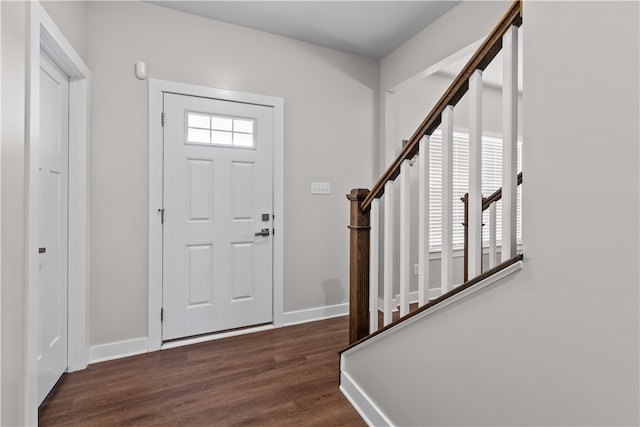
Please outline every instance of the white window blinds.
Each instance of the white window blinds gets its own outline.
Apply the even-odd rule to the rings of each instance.
[[[464,204],[460,199],[468,192],[469,146],[469,134],[461,132],[454,132],[453,161],[453,249],[462,249],[464,245]],[[442,135],[440,130],[436,130],[431,136],[430,143],[430,218],[429,222],[430,232],[430,250],[439,250],[441,246],[442,202]],[[482,141],[482,196],[486,198],[502,186],[502,140],[498,138],[483,136]],[[517,240],[521,243],[521,187],[519,185],[517,203]],[[483,245],[488,246],[489,238],[488,231],[489,211],[485,210],[483,217]],[[501,201],[497,205],[497,244],[501,242]],[[521,171],[521,141],[518,141],[517,168]]]

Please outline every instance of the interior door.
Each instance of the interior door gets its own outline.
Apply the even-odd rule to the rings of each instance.
[[[167,340],[272,322],[273,316],[272,263],[273,253],[272,236],[273,184],[273,107],[175,94],[164,93],[164,107],[163,318],[162,339]]]
[[[41,52],[40,86],[39,155],[39,250],[38,329],[39,333],[38,350],[38,403],[43,401],[67,368],[67,300],[68,180],[68,125],[69,121],[68,106],[69,90],[68,77]]]

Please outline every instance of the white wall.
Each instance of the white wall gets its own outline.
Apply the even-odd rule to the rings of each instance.
[[[1,179],[1,261],[1,333],[1,389],[2,425],[22,425],[24,413],[24,334],[25,330],[24,265],[24,199],[25,101],[25,2],[0,2],[2,13],[1,37],[2,47],[2,101]],[[62,31],[70,40],[75,49],[82,52],[81,42],[86,39],[86,4],[82,2],[46,2],[45,7]]]
[[[500,1],[470,1],[462,2],[426,28],[381,60],[381,90],[390,90],[432,66],[489,34],[491,30],[509,6],[510,2]],[[458,24],[462,19],[467,21],[462,26]],[[468,16],[474,16],[473,20],[466,20]]]
[[[88,3],[85,1],[54,1],[46,0],[41,3],[43,7],[50,16],[79,55],[83,59],[87,57]]]
[[[524,166],[523,232],[525,261],[524,270],[498,285],[344,357],[347,372],[396,425],[639,425],[639,224],[639,56],[639,4],[635,2],[526,2],[524,6]],[[469,14],[458,22],[461,28],[476,18]]]
[[[2,98],[1,185],[1,227],[2,241],[1,312],[2,364],[1,369],[2,425],[17,425],[21,423],[24,387],[23,369],[24,323],[23,263],[24,259],[24,205],[23,194],[24,154],[25,50],[25,8],[23,2],[1,2],[2,12]]]
[[[91,344],[96,345],[147,336],[147,242],[148,178],[147,83],[136,79],[133,73],[134,62],[143,60],[148,63],[149,77],[214,87],[283,97],[285,101],[285,223],[284,308],[288,311],[346,303],[348,292],[348,203],[344,196],[353,187],[371,186],[374,148],[377,144],[379,65],[376,61],[257,31],[189,15],[141,2],[89,2],[88,64],[92,71],[91,250]],[[331,196],[310,196],[310,181],[331,181]]]
[[[389,119],[393,136],[391,141],[386,141],[387,144],[393,144],[393,149],[399,153],[399,143],[404,139],[409,139],[452,82],[453,78],[436,73],[424,78],[415,80],[395,92],[392,97],[393,106]],[[483,89],[483,134],[500,137],[502,133],[502,89],[491,85],[485,85]],[[468,95],[465,95],[456,106],[454,114],[454,125],[457,130],[468,131],[469,112],[468,107]],[[518,132],[522,132],[522,96],[519,96]],[[497,57],[496,62],[492,62],[491,67],[502,66],[502,62]]]
[[[380,91],[380,116],[384,117],[393,109],[392,105],[387,106],[386,100],[398,89],[398,85],[403,84],[412,79],[419,79],[426,69],[431,73],[433,67],[487,35],[508,7],[509,2],[499,1],[467,1],[459,4],[435,22],[426,28],[381,60]],[[394,136],[387,127],[386,120],[381,120],[380,125],[381,141],[385,142],[380,144],[378,154],[379,161],[377,165],[381,173],[393,161],[396,148],[393,143]],[[467,15],[475,18],[461,26],[457,24],[460,20],[464,20]]]

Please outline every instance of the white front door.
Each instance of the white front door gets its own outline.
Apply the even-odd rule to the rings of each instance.
[[[68,194],[68,129],[69,117],[68,110],[69,88],[68,77],[45,55],[41,53],[40,85],[39,154],[39,252],[38,329],[39,333],[38,348],[38,404],[42,402],[67,368],[67,286]]]
[[[273,107],[175,94],[164,93],[164,136],[163,317],[162,339],[166,340],[273,322],[272,266],[273,180]]]

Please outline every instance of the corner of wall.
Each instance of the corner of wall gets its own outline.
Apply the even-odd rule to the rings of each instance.
[[[1,14],[0,35],[1,41],[2,68],[0,73],[2,77],[1,117],[2,123],[0,149],[0,179],[2,187],[0,192],[1,222],[0,232],[2,236],[0,252],[2,266],[0,284],[1,305],[1,357],[0,373],[2,418],[0,424],[5,425],[24,425],[24,393],[25,389],[24,376],[24,270],[24,191],[25,97],[26,7],[24,2],[0,2]]]

